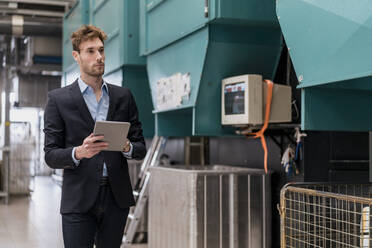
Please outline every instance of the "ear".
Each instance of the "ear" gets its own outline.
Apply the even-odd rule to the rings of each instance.
[[[72,53],[72,55],[75,61],[78,62],[79,62],[79,53],[77,51],[73,50]]]

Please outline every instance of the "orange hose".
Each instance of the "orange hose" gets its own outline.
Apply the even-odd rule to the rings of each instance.
[[[264,166],[265,172],[267,175],[268,168],[267,170],[268,156],[268,152],[267,145],[265,140],[264,133],[268,126],[270,115],[271,106],[272,100],[273,86],[273,82],[270,80],[264,80],[268,87],[267,92],[266,104],[265,113],[265,118],[263,127],[258,132],[246,134],[246,138],[247,137],[253,136],[253,138],[259,138],[261,139],[261,143],[264,150]]]

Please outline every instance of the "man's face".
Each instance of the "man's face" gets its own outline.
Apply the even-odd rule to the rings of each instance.
[[[105,59],[104,46],[102,42],[99,38],[95,38],[90,40],[85,41],[80,44],[79,51],[73,51],[73,56],[79,65],[81,73],[84,73],[90,76],[94,77],[98,77],[104,75],[104,63]]]

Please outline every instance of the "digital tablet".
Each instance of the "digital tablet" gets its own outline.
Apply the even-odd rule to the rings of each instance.
[[[130,123],[128,122],[105,121],[104,121],[96,121],[93,133],[95,134],[93,135],[104,135],[104,137],[103,141],[108,142],[109,145],[107,150],[105,151],[123,151],[124,146],[127,140],[127,135],[130,127]]]

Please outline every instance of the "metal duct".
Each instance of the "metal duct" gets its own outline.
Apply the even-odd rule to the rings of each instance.
[[[62,23],[60,19],[45,18],[37,17],[31,17],[16,15],[10,16],[0,16],[0,34],[15,35],[20,36],[18,35],[37,36],[39,35],[44,36],[62,36]]]

